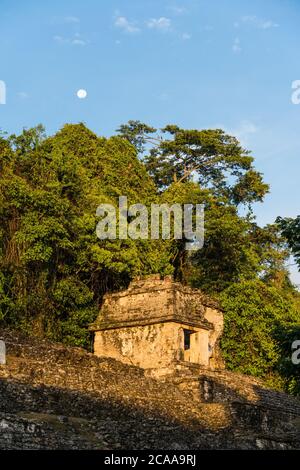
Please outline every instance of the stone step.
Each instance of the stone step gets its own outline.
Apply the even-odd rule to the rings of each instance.
[[[259,380],[222,370],[213,372],[206,369],[182,364],[174,378],[156,380],[146,376],[142,369],[122,364],[112,359],[98,358],[81,350],[25,339],[8,344],[7,366],[0,366],[0,421],[4,419],[3,426],[17,426],[5,428],[16,435],[16,441],[6,441],[0,431],[0,448],[49,448],[50,444],[57,449],[59,439],[68,448],[85,448],[88,440],[92,449],[99,444],[110,449],[161,449],[180,448],[184,449],[249,448],[299,448],[299,402],[287,395],[266,389]],[[76,419],[82,419],[83,433],[76,428]],[[26,429],[23,442],[20,429]],[[34,429],[30,440],[28,429]]]

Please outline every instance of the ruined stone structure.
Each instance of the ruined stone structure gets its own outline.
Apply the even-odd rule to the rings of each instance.
[[[217,305],[200,292],[173,282],[171,278],[160,279],[154,276],[132,282],[127,290],[106,296],[100,315],[92,328],[95,332],[95,354],[40,339],[29,337],[15,331],[0,329],[0,338],[6,345],[6,362],[0,365],[0,449],[98,449],[111,450],[128,449],[185,450],[210,449],[300,449],[300,399],[266,388],[261,380],[224,370],[218,344],[223,326],[223,316]]]
[[[159,381],[146,375],[146,370],[119,362],[110,358],[98,357],[79,348],[74,348],[23,335],[15,331],[0,329],[0,339],[4,340],[7,348],[7,360],[5,365],[0,365],[0,449],[82,449],[127,450],[144,449],[168,450],[225,449],[300,449],[300,402],[297,398],[265,388],[263,381],[224,370],[198,369],[196,375],[179,372],[174,376],[168,376]],[[199,367],[194,364],[191,369]]]
[[[124,363],[136,365],[147,370],[155,376],[170,374],[179,369],[190,364],[195,364],[211,370],[223,368],[223,363],[219,348],[219,341],[223,328],[223,316],[217,304],[206,296],[200,291],[173,281],[170,276],[160,279],[159,275],[153,275],[132,282],[127,290],[116,293],[106,295],[98,318],[90,329],[95,332],[94,345],[94,352],[97,356],[114,358]]]

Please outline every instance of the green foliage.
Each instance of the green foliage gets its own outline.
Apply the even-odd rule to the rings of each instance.
[[[256,246],[251,239],[251,234],[252,224],[246,219],[238,216],[236,209],[234,207],[222,204],[217,200],[212,199],[206,207],[205,220],[205,244],[202,250],[196,252],[193,258],[194,274],[191,280],[192,284],[196,287],[200,287],[209,293],[220,292],[233,283],[238,282],[243,279],[250,279],[256,276],[260,269],[259,261],[259,257],[257,253]]]
[[[155,140],[151,135],[157,131],[156,129],[141,122],[137,120],[130,120],[127,124],[123,124],[117,129],[117,133],[128,140],[140,153],[144,153],[146,146],[146,142]]]
[[[286,239],[289,247],[292,253],[295,258],[300,270],[300,216],[297,216],[295,219],[291,218],[284,218],[278,217],[276,220],[281,230],[283,235]]]
[[[220,298],[225,311],[225,328],[222,346],[228,368],[266,378],[275,386],[284,386],[292,393],[299,393],[299,374],[289,362],[291,341],[299,333],[300,296],[291,285],[284,263],[289,254],[287,243],[299,262],[299,219],[279,219],[277,224],[259,228],[251,211],[251,203],[262,200],[268,188],[253,165],[253,158],[236,139],[220,130],[187,130],[171,124],[160,130],[137,121],[130,121],[118,129],[119,135],[109,138],[99,137],[81,124],[66,124],[55,136],[47,137],[42,126],[25,130],[19,136],[0,134],[0,322],[40,336],[44,336],[70,344],[90,348],[88,325],[96,318],[104,293],[126,287],[133,277],[153,273],[174,274],[176,278]],[[205,204],[205,243],[201,250],[192,253],[185,250],[185,239],[179,240],[99,240],[96,235],[96,209],[102,203],[110,203],[117,208],[119,195],[128,197],[128,204],[143,203],[149,210],[151,203]],[[248,214],[241,216],[240,206],[249,206]]]
[[[284,292],[259,280],[241,282],[230,286],[220,294],[220,299],[224,312],[224,333],[221,344],[227,368],[243,373],[261,377],[278,377],[282,371],[281,363],[283,359],[281,354],[282,342],[282,332],[294,325],[299,318],[299,311],[292,297]],[[291,349],[286,351],[286,360],[291,360]]]
[[[263,182],[261,174],[256,171],[252,165],[253,161],[249,151],[243,149],[237,139],[227,134],[222,129],[192,130],[182,129],[175,125],[167,125],[157,134],[157,130],[138,121],[129,121],[128,125],[122,125],[117,131],[122,136],[135,145],[138,151],[143,152],[148,148],[148,154],[144,159],[147,168],[159,189],[164,189],[174,182],[193,179],[197,178],[198,184],[204,188],[213,188],[214,194],[225,197],[234,204],[250,204],[255,201],[262,201],[269,187]]]
[[[0,318],[8,324],[20,327],[26,331],[48,336],[74,345],[89,346],[89,337],[87,325],[95,319],[103,295],[106,291],[125,287],[132,277],[153,272],[172,273],[169,254],[162,244],[144,240],[118,240],[100,241],[96,236],[96,209],[101,202],[109,202],[117,207],[119,195],[127,195],[129,204],[141,202],[147,205],[156,200],[156,189],[143,164],[138,160],[134,147],[119,137],[99,138],[82,124],[66,126],[53,137],[46,138],[41,127],[24,131],[20,136],[12,136],[2,143],[2,166],[0,177],[0,218],[1,222],[0,243],[1,254],[0,265]]]
[[[288,392],[294,395],[300,395],[300,369],[299,364],[294,364],[292,360],[292,354],[295,350],[293,346],[293,343],[300,340],[300,327],[299,322],[290,325],[290,324],[280,329],[277,333],[277,340],[279,344],[279,349],[280,357],[278,367],[280,374],[285,380],[285,387]],[[299,301],[300,294],[297,300]],[[296,349],[299,350],[299,345]],[[299,356],[297,352],[297,359]]]
[[[173,263],[176,277],[204,290],[209,293],[220,292],[235,282],[260,276],[276,276],[279,271],[284,271],[283,264],[286,254],[282,248],[280,238],[270,226],[262,229],[257,226],[251,212],[251,203],[262,200],[269,187],[263,181],[260,173],[255,170],[250,152],[244,149],[235,137],[230,136],[220,129],[206,130],[190,130],[182,129],[175,125],[168,125],[159,131],[138,121],[131,121],[126,125],[121,126],[118,130],[121,136],[132,143],[138,150],[144,152],[141,156],[161,195],[160,200],[172,203],[201,203],[205,205],[205,243],[203,248],[195,253],[185,253],[185,240],[172,243]],[[241,216],[239,208],[242,204],[248,206],[250,210],[245,216]],[[274,271],[271,275],[271,264]]]

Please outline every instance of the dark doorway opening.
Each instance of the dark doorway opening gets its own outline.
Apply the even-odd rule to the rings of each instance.
[[[190,340],[191,334],[195,333],[191,330],[184,329],[184,350],[189,350],[191,346],[191,342]]]

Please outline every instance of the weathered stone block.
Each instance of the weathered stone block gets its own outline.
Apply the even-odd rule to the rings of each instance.
[[[112,357],[125,363],[132,364],[147,369],[175,370],[181,361],[197,364],[209,368],[223,368],[223,363],[219,348],[219,339],[223,330],[223,315],[217,303],[206,296],[200,291],[175,282],[169,277],[161,280],[159,276],[155,275],[133,281],[127,290],[121,292],[106,295],[98,318],[90,329],[95,332],[94,347],[94,352],[97,356]]]

